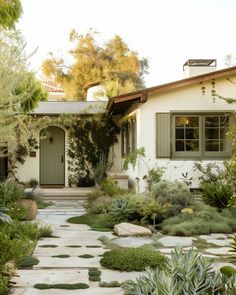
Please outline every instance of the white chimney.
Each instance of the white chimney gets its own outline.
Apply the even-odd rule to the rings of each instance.
[[[215,71],[217,63],[216,64],[216,59],[189,59],[183,66],[183,68],[184,78],[188,78],[199,75],[204,74]]]

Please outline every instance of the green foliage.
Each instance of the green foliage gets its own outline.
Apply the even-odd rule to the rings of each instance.
[[[225,280],[223,276],[218,272],[214,272],[211,260],[202,256],[192,249],[188,250],[184,250],[178,247],[173,250],[171,254],[171,257],[164,266],[164,269],[147,269],[145,274],[139,277],[136,281],[128,283],[124,286],[126,295],[137,295],[141,294],[146,295],[154,294],[171,295],[187,295],[191,294],[200,295],[210,295],[215,294],[220,295],[233,295],[235,291],[236,281],[235,277],[230,280]]]
[[[128,170],[129,165],[131,165],[133,169],[135,168],[137,161],[139,157],[144,158],[145,158],[145,149],[144,147],[140,147],[142,148],[135,149],[133,152],[126,156],[126,157],[123,163],[123,168],[124,170]]]
[[[222,179],[223,177],[222,170],[217,163],[213,162],[211,162],[206,165],[204,165],[200,162],[195,162],[194,165],[194,169],[201,173],[201,174],[199,177],[201,184],[206,183],[212,182],[216,182]]]
[[[11,223],[12,221],[11,217],[6,213],[10,210],[4,207],[0,207],[0,223],[2,222]]]
[[[222,212],[218,212],[217,209],[208,205],[198,203],[192,206],[193,210],[193,214],[181,213],[177,216],[172,217],[165,220],[162,225],[162,231],[170,235],[187,236],[215,233],[233,233],[236,229],[236,223],[235,212],[231,210],[227,209],[222,210]]]
[[[100,275],[101,277],[101,271],[97,268],[96,268],[92,267],[94,268],[89,268],[88,274],[89,276],[89,281],[99,281],[101,280]]]
[[[4,28],[5,29],[11,29],[15,27],[15,23],[18,21],[21,16],[23,11],[22,9],[22,5],[20,0],[10,0],[12,1],[1,0],[0,3],[0,27]]]
[[[37,208],[40,209],[45,209],[45,208],[54,204],[52,201],[48,201],[42,200],[44,199],[40,196],[37,196],[35,200],[37,204]]]
[[[38,228],[39,232],[38,236],[39,238],[46,237],[51,237],[52,235],[52,231],[53,233],[51,226],[42,226],[44,227],[40,227]]]
[[[52,244],[47,244],[43,245],[39,245],[38,247],[45,248],[54,248],[58,247],[58,245]]]
[[[189,206],[190,204],[190,191],[188,187],[185,183],[176,181],[174,182],[169,181],[165,180],[163,180],[152,186],[152,193],[153,197],[157,200],[157,202],[163,205],[168,204],[172,205],[170,206],[174,211],[174,215],[179,212],[184,208]]]
[[[0,184],[0,206],[7,206],[10,204],[23,197],[24,193],[24,189],[23,186],[19,185],[15,180],[9,179],[1,183]]]
[[[115,223],[112,219],[110,215],[106,214],[92,215],[87,214],[85,215],[72,217],[67,220],[67,222],[77,224],[86,224],[90,226],[92,230],[99,231],[111,231],[111,229],[113,229]]]
[[[236,277],[236,269],[234,267],[227,265],[228,266],[224,266],[220,268],[220,272],[228,277],[234,276],[235,275]]]
[[[30,188],[34,188],[38,186],[39,182],[37,179],[33,178],[29,180],[29,186]]]
[[[151,250],[143,247],[137,248],[120,248],[109,251],[104,253],[104,255],[100,261],[101,265],[109,269],[113,269],[121,271],[142,271],[148,266],[152,268],[156,268],[157,267],[162,269],[166,265],[166,260],[165,256],[156,251]]]
[[[32,256],[27,256],[23,257],[23,258],[19,260],[18,268],[23,269],[28,268],[32,268],[33,266],[38,264],[39,262],[40,261],[36,258]]]
[[[101,189],[105,195],[112,196],[121,195],[119,194],[124,194],[126,192],[125,190],[120,188],[115,182],[114,180],[108,177],[109,178],[104,179],[101,184]]]
[[[70,35],[70,40],[74,43],[75,47],[69,51],[75,59],[75,63],[70,67],[64,66],[64,61],[60,58],[55,58],[52,53],[51,56],[43,62],[42,68],[45,75],[56,79],[56,81],[61,83],[63,88],[66,93],[66,97],[73,98],[76,100],[84,100],[86,96],[86,85],[93,83],[104,83],[105,91],[105,95],[110,96],[114,96],[122,93],[126,93],[143,87],[144,85],[143,74],[145,74],[148,67],[148,63],[147,59],[139,59],[138,54],[135,52],[130,50],[127,45],[120,36],[116,35],[110,40],[104,44],[97,44],[95,37],[95,32],[91,30],[83,35],[78,35],[78,33],[73,30]],[[102,94],[99,92],[98,96]]]
[[[100,282],[99,287],[111,288],[120,287],[121,287],[122,284],[117,281],[112,281],[108,282]]]
[[[120,198],[118,199],[117,199],[112,203],[111,208],[109,213],[114,220],[117,221],[124,221],[128,220],[130,213],[128,206],[128,199],[124,199]]]
[[[232,252],[236,254],[236,235],[235,235],[231,238],[232,240],[231,244],[230,242],[231,252]]]
[[[226,185],[221,182],[216,182],[218,181],[214,182],[211,182],[202,184],[202,190],[203,188],[202,196],[203,200],[205,203],[217,208],[222,209],[227,207],[231,198],[232,194],[227,185]]]
[[[82,289],[86,289],[90,286],[84,283],[66,284],[51,284],[39,283],[34,285],[34,288],[42,290],[51,289],[58,289],[71,290]]]
[[[68,258],[71,256],[68,254],[57,254],[59,255],[54,255],[50,257],[57,258]]]
[[[146,183],[146,189],[149,191],[151,191],[152,186],[157,183],[160,182],[161,179],[165,169],[164,167],[156,167],[154,168],[148,169],[148,171],[147,175],[145,175],[144,174],[143,179]]]
[[[0,295],[8,294],[7,293],[8,284],[9,280],[9,277],[5,277],[0,274]]]
[[[81,254],[83,255],[79,255],[78,257],[83,258],[92,258],[95,256],[88,254]]]
[[[91,117],[83,119],[74,119],[71,125],[69,140],[69,145],[68,154],[71,159],[69,163],[70,174],[75,176],[78,180],[77,186],[90,186],[94,184],[93,175],[99,164],[102,155],[103,157],[103,163],[105,167],[107,167],[108,159],[109,152],[112,145],[117,142],[117,135],[119,131],[118,127],[115,124],[109,116],[105,115],[99,115],[92,118]]]

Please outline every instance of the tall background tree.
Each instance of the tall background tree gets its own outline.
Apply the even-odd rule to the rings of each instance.
[[[47,59],[43,62],[42,67],[44,74],[48,77],[61,84],[65,92],[67,99],[76,100],[84,100],[86,96],[86,91],[85,86],[91,83],[97,82],[105,86],[107,96],[111,96],[135,90],[144,87],[144,76],[147,72],[148,66],[148,60],[145,58],[139,58],[137,52],[130,50],[127,45],[120,36],[116,35],[111,40],[100,46],[95,39],[96,33],[91,30],[83,35],[79,35],[74,29],[70,34],[70,40],[75,46],[68,52],[74,57],[74,62],[71,66],[67,66],[64,64],[64,60],[56,57],[51,53]]]
[[[22,14],[22,8],[21,1],[19,0],[0,0],[0,28],[9,29],[14,28],[15,23],[17,22]]]

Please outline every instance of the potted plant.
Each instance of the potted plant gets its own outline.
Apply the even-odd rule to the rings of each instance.
[[[20,200],[18,200],[18,204],[24,208],[25,210],[25,214],[24,219],[27,220],[34,220],[37,214],[37,205],[36,200],[37,194],[36,189],[38,185],[38,180],[34,179],[31,179],[29,182],[29,188],[26,188],[24,192],[24,194]]]

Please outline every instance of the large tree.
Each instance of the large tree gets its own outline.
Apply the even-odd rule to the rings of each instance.
[[[148,62],[146,58],[139,58],[137,52],[130,50],[127,45],[120,36],[116,35],[110,40],[101,46],[96,42],[95,33],[91,30],[84,35],[79,35],[73,30],[70,35],[70,39],[74,46],[75,47],[68,52],[74,57],[74,63],[70,66],[66,66],[63,59],[57,58],[51,53],[48,59],[44,61],[42,66],[44,74],[49,77],[62,84],[62,86],[65,91],[67,99],[78,100],[84,100],[86,96],[86,84],[97,82],[105,85],[106,91],[108,96],[120,94],[128,91],[132,91],[144,87],[143,75],[147,73],[148,66]]]
[[[19,0],[0,0],[0,28],[9,29],[14,28],[15,23],[17,22],[22,14],[22,8],[21,1]]]

